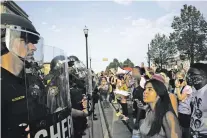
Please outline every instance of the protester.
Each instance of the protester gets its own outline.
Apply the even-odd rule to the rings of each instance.
[[[177,97],[173,94],[168,92],[172,106],[177,116],[178,116],[178,112],[177,107],[178,103],[177,102]],[[154,74],[156,75],[153,75],[152,79],[155,79],[161,81],[164,85],[165,83],[165,81],[163,77],[161,76],[163,75],[158,74]],[[166,88],[167,90],[167,87]]]
[[[141,75],[145,75],[146,74],[145,65],[144,67],[144,62],[141,63],[140,71]]]
[[[110,94],[110,98],[113,103],[117,103],[115,96],[114,91],[116,88],[116,84],[117,80],[115,76],[111,70],[109,81],[111,90]]]
[[[144,104],[143,98],[143,94],[144,90],[140,85],[141,77],[140,71],[140,67],[136,66],[137,67],[134,67],[132,71],[132,75],[134,80],[134,87],[132,95],[133,95],[133,116],[135,124],[139,124],[138,123],[140,120],[141,119],[145,118],[145,110],[138,108],[137,105],[138,103],[136,102],[142,102]]]
[[[122,111],[123,117],[122,119],[124,120],[128,120],[129,119],[128,116],[128,109],[127,100],[127,96],[125,96],[121,95],[120,98],[121,96],[120,101],[120,103],[122,107]],[[125,76],[120,76],[120,78],[119,78],[121,82],[121,84],[119,88],[119,90],[126,91],[128,91],[128,89],[125,78],[123,77]]]
[[[166,73],[162,72],[160,74],[163,78],[164,79],[164,83],[168,91],[170,91],[169,88],[169,80],[170,80]]]
[[[193,87],[192,102],[193,111],[191,117],[191,121],[190,125],[191,131],[191,137],[194,138],[206,138],[207,136],[207,99],[207,64],[199,63],[194,63],[196,64],[192,64],[187,74],[187,84]]]
[[[169,83],[169,91],[172,93],[174,93],[175,85],[175,75],[173,71],[174,70],[171,70],[168,72],[169,80],[170,78]]]
[[[152,80],[147,81],[145,85],[145,89],[143,97],[144,102],[146,102],[148,106],[148,108],[146,108],[146,117],[144,120],[140,121],[140,134],[142,138],[153,138],[157,137],[162,138],[181,138],[182,136],[181,130],[175,113],[172,107],[168,92],[164,84],[160,81],[155,79],[150,79]]]
[[[109,76],[109,82],[111,86],[111,91],[115,90],[114,88],[125,91],[132,91],[133,113],[134,127],[139,133],[142,138],[153,138],[157,137],[162,138],[195,138],[202,138],[207,136],[205,130],[207,130],[207,127],[205,127],[205,109],[205,101],[201,99],[207,98],[205,93],[207,89],[207,70],[206,64],[197,63],[192,65],[187,75],[187,82],[185,79],[185,75],[186,71],[182,70],[178,73],[174,70],[169,71],[165,70],[160,70],[159,74],[154,74],[154,72],[149,69],[145,69],[145,76],[141,76],[141,68],[137,66],[132,69],[132,75],[126,74],[118,75],[116,80],[116,76],[110,73]],[[120,95],[116,95],[115,101],[118,98],[118,103],[122,108],[123,120],[128,120],[129,118],[127,98],[129,100],[127,96]],[[193,106],[190,105],[190,100],[191,102]],[[189,87],[190,84],[193,88]],[[191,127],[191,133],[189,132]],[[174,90],[173,94],[171,92]]]
[[[98,88],[99,92],[100,92],[101,98],[103,102],[103,106],[104,108],[108,108],[109,106],[109,104],[107,100],[109,87],[108,85],[107,78],[106,77],[102,77],[101,79],[101,83]]]
[[[175,89],[175,94],[176,94],[179,101],[178,104],[178,117],[180,125],[182,128],[182,137],[185,138],[189,138],[189,133],[191,114],[191,109],[190,105],[192,92],[192,88],[191,87],[187,85],[187,83],[185,79],[185,74],[182,72],[178,72],[176,75],[176,79],[175,84],[176,88]]]

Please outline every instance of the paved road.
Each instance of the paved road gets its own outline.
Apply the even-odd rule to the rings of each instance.
[[[102,125],[101,120],[99,109],[98,103],[97,105],[96,103],[95,109],[95,113],[97,116],[95,117],[99,120],[94,120],[93,123],[93,133],[94,137],[92,138],[104,138],[103,135]],[[85,137],[84,135],[83,138],[90,138],[89,135],[89,128],[85,131],[86,133]]]
[[[115,106],[115,109],[118,105],[117,104],[113,105],[111,103],[109,108],[103,108],[103,107],[100,101],[96,106],[95,112],[97,115],[98,120],[93,121],[93,134],[94,134],[93,138],[131,138],[132,136],[131,130],[133,125],[133,120],[131,116],[132,115],[132,111],[130,105],[129,108],[129,114],[130,120],[126,122],[121,120],[120,118],[116,116],[116,112],[114,108]],[[90,138],[89,135],[89,129],[85,130],[86,134],[83,138]]]
[[[132,134],[133,126],[134,126],[133,119],[133,114],[132,103],[130,102],[128,102],[128,115],[129,119],[126,123],[126,121],[121,121],[125,124],[123,125],[126,125],[128,129]],[[114,103],[111,104],[114,109],[118,109],[119,104],[118,106],[118,104],[112,104]]]
[[[109,134],[110,132],[109,138],[130,138],[132,137],[132,133],[130,131],[120,118],[116,116],[116,112],[112,105],[110,103],[110,107],[109,108],[105,108],[103,109],[103,105],[102,107],[103,111],[104,111],[104,115],[106,119],[106,123],[108,128],[109,128]]]

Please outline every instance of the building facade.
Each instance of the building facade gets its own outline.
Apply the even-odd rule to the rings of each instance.
[[[180,60],[180,56],[175,56],[175,57],[169,60],[167,67],[168,70],[173,69],[184,68],[182,69],[188,70],[190,66],[190,60],[186,59],[188,58],[182,60],[181,58]]]
[[[27,19],[28,21],[29,19],[28,20],[29,17],[24,10],[19,7],[15,2],[10,0],[11,1],[5,0],[3,1],[1,1],[1,11],[0,9],[1,13],[6,13],[15,14],[23,17]]]

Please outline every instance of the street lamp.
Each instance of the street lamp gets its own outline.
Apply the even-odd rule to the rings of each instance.
[[[88,39],[87,41],[88,35],[88,29],[85,25],[85,28],[83,30],[85,35],[86,41],[86,66],[88,70]]]
[[[85,35],[86,41],[86,59],[87,75],[88,81],[86,81],[86,91],[88,100],[87,105],[88,112],[92,112],[92,115],[89,116],[89,118],[91,126],[89,130],[89,137],[92,137],[93,138],[93,105],[94,107],[93,103],[93,99],[91,98],[92,96],[92,89],[90,89],[89,84],[90,81],[92,85],[92,79],[90,79],[88,69],[88,39],[87,41],[88,37],[88,29],[85,25],[85,28],[83,30]],[[91,61],[91,58],[90,59]]]

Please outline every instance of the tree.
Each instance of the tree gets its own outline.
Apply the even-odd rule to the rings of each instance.
[[[123,63],[123,67],[134,67],[134,63],[129,59],[127,58]]]
[[[114,58],[113,62],[110,62],[106,69],[107,70],[111,69],[112,68],[118,69],[116,68],[120,67],[122,68],[125,67],[134,67],[133,61],[132,63],[130,59],[126,59],[123,63],[118,61],[118,59]]]
[[[173,28],[174,32],[170,34],[170,40],[174,43],[181,54],[186,54],[190,60],[191,64],[195,61],[205,60],[206,58],[205,56],[207,52],[207,27],[207,23],[204,18],[200,11],[196,9],[197,8],[191,5],[190,6],[184,5],[182,10],[181,8],[181,11],[180,16],[175,16],[173,22],[171,26]]]
[[[110,68],[115,68],[115,69],[119,67],[120,65],[119,61],[117,61],[119,60],[115,58],[114,57],[113,62],[110,62],[106,69],[107,70],[112,69]]]
[[[121,62],[119,62],[120,67],[119,65],[119,67],[123,68],[124,64]]]
[[[176,48],[174,44],[172,43],[174,42],[169,41],[169,38],[167,36],[163,35],[162,35],[158,33],[158,35],[157,33],[152,41],[151,40],[149,52],[151,59],[155,64],[157,66],[162,69],[162,66],[167,64],[167,61],[174,56],[175,53],[176,55]]]

